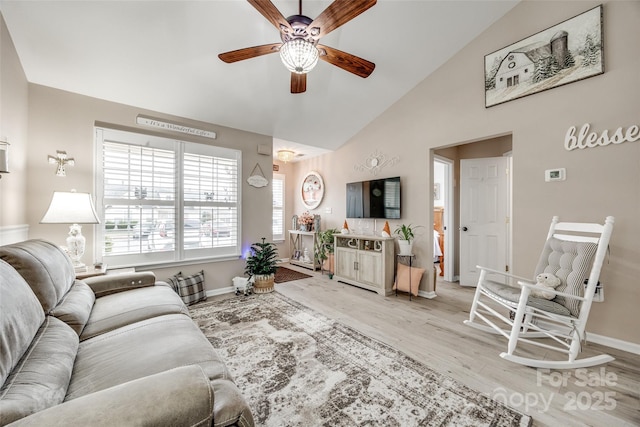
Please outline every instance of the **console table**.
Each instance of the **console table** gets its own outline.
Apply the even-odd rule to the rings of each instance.
[[[394,257],[395,249],[394,245],[395,239],[376,236],[348,234],[334,234],[335,271],[334,278],[340,281],[373,291],[384,296],[392,294],[394,274]]]
[[[293,230],[289,230],[289,237],[290,255],[289,263],[295,265],[314,270],[320,268],[320,264],[316,258],[315,253],[317,234],[313,232]],[[306,250],[307,248],[309,260],[305,261],[303,257],[305,248]]]

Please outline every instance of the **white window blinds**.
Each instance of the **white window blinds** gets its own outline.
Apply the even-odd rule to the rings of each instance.
[[[273,200],[273,227],[272,225],[273,240],[284,240],[285,236],[284,223],[285,192],[285,175],[281,174],[273,174],[272,184]]]
[[[240,198],[240,151],[109,129],[97,129],[99,181],[96,186],[99,214],[103,219],[98,242],[98,251],[111,266],[130,265],[224,256],[236,256],[240,254],[239,232]]]

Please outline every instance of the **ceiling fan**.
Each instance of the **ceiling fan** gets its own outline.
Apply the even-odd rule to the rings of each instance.
[[[222,53],[217,56],[226,63],[231,63],[272,53],[279,52],[283,63],[291,72],[291,93],[302,93],[306,91],[306,74],[316,65],[318,58],[322,60],[363,78],[368,77],[374,70],[375,64],[362,58],[318,43],[319,39],[375,5],[377,0],[335,0],[315,19],[302,15],[302,0],[299,0],[299,14],[285,18],[270,0],[246,0],[279,30],[282,42],[251,47]]]

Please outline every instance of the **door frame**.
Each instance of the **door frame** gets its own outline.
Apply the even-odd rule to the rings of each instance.
[[[453,282],[457,280],[454,277],[454,264],[455,240],[453,231],[454,229],[454,218],[455,204],[453,203],[454,193],[453,182],[454,184],[454,161],[442,156],[433,154],[433,163],[438,162],[445,165],[445,179],[443,191],[445,196],[444,213],[444,222],[447,227],[444,234],[444,274],[443,279],[448,282]]]

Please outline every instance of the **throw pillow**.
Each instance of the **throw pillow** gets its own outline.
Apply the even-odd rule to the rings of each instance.
[[[167,282],[175,292],[179,294],[178,281],[178,277],[182,277],[182,273],[178,272],[177,274],[168,278],[167,277]]]
[[[421,279],[425,271],[425,269],[407,266],[398,262],[396,280],[392,289],[397,289],[404,292],[410,292],[415,296],[417,296]],[[409,288],[411,283],[411,289]]]
[[[181,298],[186,305],[190,305],[207,299],[204,282],[204,270],[198,273],[187,277],[179,276],[177,278],[178,288],[178,292]]]

